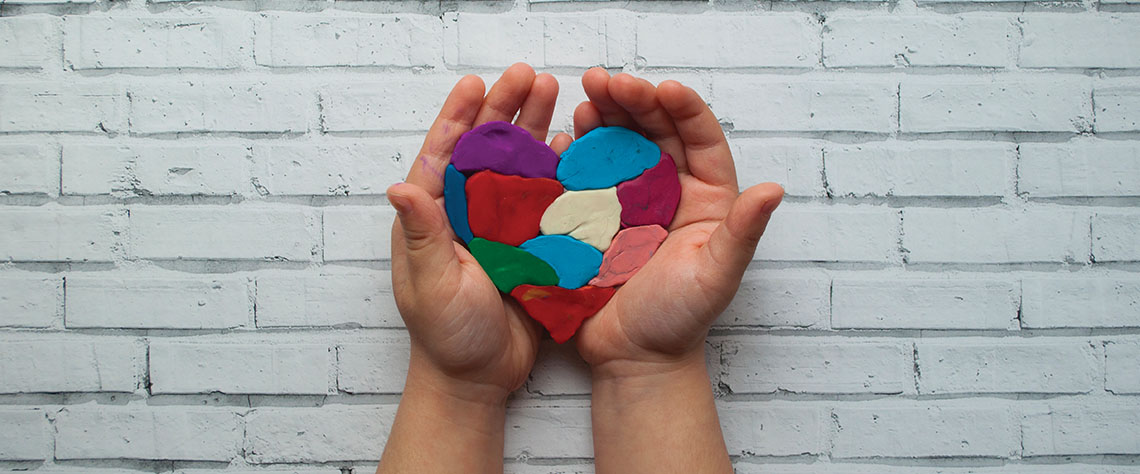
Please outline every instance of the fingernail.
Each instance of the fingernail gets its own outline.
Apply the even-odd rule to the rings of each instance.
[[[761,212],[766,215],[771,215],[779,205],[782,201],[778,199],[772,199],[765,203],[761,208]]]
[[[411,212],[411,204],[406,197],[400,195],[392,192],[398,185],[398,184],[388,188],[387,195],[389,201],[395,209],[399,216],[405,216]]]

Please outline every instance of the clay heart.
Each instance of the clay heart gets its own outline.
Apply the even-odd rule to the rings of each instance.
[[[530,316],[544,325],[558,344],[570,339],[585,319],[596,314],[622,285],[645,264],[664,240],[680,199],[681,190],[675,163],[658,146],[634,131],[619,127],[598,127],[577,140],[560,156],[521,128],[505,122],[489,122],[466,133],[458,140],[445,175],[445,208],[452,227],[499,290],[515,298]]]

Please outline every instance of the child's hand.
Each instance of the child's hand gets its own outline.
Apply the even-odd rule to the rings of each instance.
[[[528,65],[518,63],[507,70],[484,98],[484,83],[476,76],[466,76],[456,84],[431,128],[406,182],[389,187],[388,197],[400,216],[393,227],[392,275],[396,302],[412,338],[410,384],[417,380],[468,399],[476,397],[501,403],[526,380],[535,358],[538,329],[514,301],[505,301],[471,254],[455,241],[443,208],[443,174],[459,136],[476,126],[489,121],[510,121],[518,113],[515,124],[529,131],[536,139],[545,141],[559,86],[551,74],[536,75]]]
[[[755,186],[739,194],[731,152],[717,119],[695,91],[674,81],[666,81],[655,87],[647,81],[623,73],[611,78],[603,69],[595,68],[584,74],[583,85],[590,99],[575,110],[575,132],[577,137],[598,126],[621,126],[641,131],[673,157],[677,165],[682,189],[681,199],[667,239],[646,266],[621,288],[599,314],[587,320],[577,335],[577,349],[598,377],[650,375],[674,370],[680,365],[703,364],[703,343],[710,325],[732,299],[769,219],[784,194],[780,186],[771,182]],[[561,152],[566,145],[559,143],[555,150]]]

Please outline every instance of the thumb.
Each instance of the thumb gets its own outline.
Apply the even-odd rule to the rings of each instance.
[[[784,192],[783,188],[775,183],[763,183],[747,189],[736,198],[723,222],[715,228],[706,247],[710,263],[736,276],[742,275],[753,256],[758,242],[765,230],[772,213],[781,202]]]
[[[407,271],[413,274],[413,281],[416,274],[440,275],[445,267],[456,258],[451,234],[440,207],[430,195],[420,187],[406,182],[391,186],[387,191],[388,199],[396,210],[398,217],[393,227],[393,256],[404,254],[409,264]]]

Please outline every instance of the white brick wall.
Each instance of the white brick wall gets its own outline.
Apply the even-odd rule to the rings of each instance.
[[[562,0],[467,2],[322,2],[314,4],[164,0],[5,0],[0,13],[0,471],[110,474],[371,473],[383,448],[407,371],[408,337],[391,295],[390,226],[395,214],[382,194],[415,163],[422,138],[451,86],[462,74],[477,73],[490,85],[504,66],[523,60],[558,77],[561,87],[552,128],[570,131],[584,69],[598,65],[656,80],[678,79],[701,93],[728,132],[741,186],[776,180],[788,191],[735,298],[713,327],[705,352],[726,441],[740,473],[1140,474],[1140,405],[1140,89],[1140,10],[1136,0],[1065,2],[934,0],[795,2],[593,2]],[[507,411],[507,473],[592,473],[588,370],[571,346],[544,341],[534,371]]]
[[[212,461],[227,462],[235,457],[242,440],[239,414],[229,409],[169,406],[155,407],[111,406],[77,406],[64,409],[56,415],[55,457],[60,460],[79,459],[129,459],[183,461]]]

